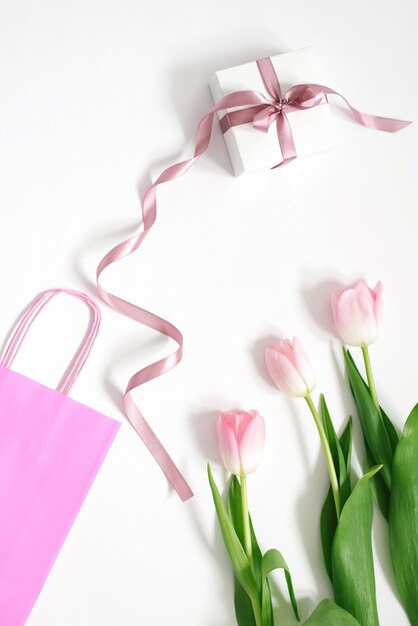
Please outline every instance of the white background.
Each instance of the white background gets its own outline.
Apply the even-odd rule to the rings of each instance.
[[[262,351],[274,336],[300,335],[317,369],[320,389],[325,391],[338,428],[354,408],[346,389],[340,348],[330,329],[329,297],[335,285],[363,277],[371,283],[383,280],[385,317],[380,339],[371,352],[381,400],[400,428],[418,396],[418,338],[416,124],[396,135],[368,131],[353,123],[335,106],[339,147],[281,168],[234,179],[218,127],[207,154],[186,177],[159,190],[159,223],[138,253],[109,270],[103,280],[107,288],[170,319],[185,333],[185,358],[178,368],[141,389],[135,399],[193,485],[196,498],[182,505],[133,430],[124,423],[50,575],[28,622],[32,626],[229,626],[234,623],[230,569],[216,524],[206,477],[206,461],[211,460],[219,484],[224,485],[215,436],[216,412],[234,407],[257,408],[268,422],[263,466],[249,480],[250,507],[262,546],[280,548],[291,567],[304,618],[331,590],[321,560],[318,522],[327,480],[316,431],[303,402],[286,400],[266,379]],[[416,4],[413,0],[354,0],[344,3],[322,0],[277,1],[75,0],[71,2],[0,0],[0,203],[1,331],[4,338],[23,308],[39,291],[60,285],[92,292],[96,265],[110,246],[136,230],[140,214],[139,197],[164,166],[190,155],[197,120],[212,105],[207,84],[214,70],[283,51],[314,45],[324,81],[365,112],[418,119]],[[121,392],[132,372],[171,350],[169,341],[104,307],[102,333],[72,396],[122,421]],[[88,317],[81,304],[65,298],[50,304],[16,363],[16,369],[54,386],[80,337]],[[397,598],[389,558],[386,526],[376,511],[375,528],[377,584],[382,626],[408,624]],[[285,603],[276,611],[282,626],[295,624]],[[356,421],[355,447],[361,461],[364,450]]]

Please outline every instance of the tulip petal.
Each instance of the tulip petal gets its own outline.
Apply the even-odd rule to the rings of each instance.
[[[358,324],[361,324],[361,332],[363,336],[362,345],[369,345],[375,341],[377,336],[377,327],[376,320],[373,308],[373,300],[369,288],[367,292],[361,292],[357,299]]]
[[[285,356],[293,363],[294,363],[293,344],[289,339],[279,339],[275,345],[276,350],[281,353]]]
[[[293,340],[293,362],[297,370],[300,374],[304,380],[309,391],[313,390],[316,384],[316,375],[311,363],[305,351],[301,341],[296,337]]]
[[[357,346],[368,345],[375,341],[377,333],[376,321],[374,316],[373,307],[373,301],[369,292],[366,294],[362,288],[357,284],[356,288],[345,290],[339,297],[336,307],[336,324],[337,330],[344,342],[350,345]]]
[[[236,436],[238,443],[238,447],[240,447],[240,443],[242,438],[253,418],[252,413],[259,414],[256,412],[247,412],[242,410],[236,412],[234,418],[235,420]]]
[[[225,467],[232,473],[238,475],[241,473],[240,459],[237,439],[234,431],[229,422],[229,414],[221,414],[217,423],[217,428],[220,452]]]
[[[353,286],[353,290],[358,294],[362,294],[371,298],[371,290],[368,286],[366,282],[364,280],[360,280]]]
[[[380,280],[372,291],[373,303],[373,308],[376,321],[377,327],[380,327],[382,321],[383,313],[383,301],[382,284]]]
[[[267,368],[271,377],[281,391],[293,397],[304,397],[308,391],[305,382],[287,356],[276,350],[273,347],[266,350],[266,362]]]
[[[335,327],[343,342],[347,344],[360,347],[369,345],[375,341],[377,337],[377,332],[381,322],[382,316],[382,286],[379,281],[374,289],[369,288],[365,281],[361,280],[353,286],[333,294],[331,304],[334,320]]]
[[[246,428],[243,432],[239,442],[239,448],[241,471],[246,475],[255,471],[259,464],[264,450],[265,434],[265,425],[264,420],[257,412],[248,422]]]

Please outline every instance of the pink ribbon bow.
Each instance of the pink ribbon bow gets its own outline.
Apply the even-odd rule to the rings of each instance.
[[[309,109],[328,102],[327,95],[335,95],[341,98],[349,108],[354,119],[360,124],[366,127],[387,132],[397,132],[412,122],[410,122],[363,113],[352,107],[348,101],[339,93],[325,86],[316,84],[304,84],[293,86],[282,96],[280,85],[270,57],[256,61],[267,91],[271,99],[264,98],[264,103],[251,107],[247,107],[227,113],[220,121],[221,130],[225,134],[231,127],[251,122],[256,131],[267,132],[271,124],[275,122],[283,161],[273,167],[278,167],[296,158],[297,156],[292,133],[287,114],[292,111]]]
[[[297,156],[287,115],[289,111],[312,108],[327,101],[327,95],[336,95],[343,99],[358,123],[370,128],[390,132],[396,132],[411,123],[362,113],[352,107],[345,98],[333,90],[320,85],[310,84],[291,87],[282,98],[279,82],[270,59],[266,58],[257,62],[271,99],[256,91],[250,90],[237,92],[223,96],[200,121],[197,132],[194,154],[192,158],[170,166],[164,171],[145,193],[142,209],[142,231],[117,245],[105,255],[99,264],[96,275],[99,295],[113,308],[128,317],[157,331],[174,340],[179,345],[172,354],[143,368],[131,377],[124,394],[124,407],[127,417],[183,501],[193,496],[192,490],[164,447],[136,405],[131,394],[134,389],[174,368],[182,358],[183,338],[179,329],[163,318],[107,291],[100,285],[100,276],[107,267],[137,250],[154,224],[157,213],[156,190],[159,185],[184,175],[206,150],[210,141],[214,116],[218,111],[238,107],[243,107],[226,115],[220,121],[223,132],[236,125],[251,122],[256,130],[266,132],[272,123],[276,122],[277,131],[283,157],[283,165]]]

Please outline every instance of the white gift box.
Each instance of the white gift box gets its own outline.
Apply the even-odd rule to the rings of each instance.
[[[229,128],[224,136],[235,176],[253,170],[273,167],[283,161],[275,123],[271,124],[268,133],[257,131],[251,123]],[[287,115],[292,132],[295,146],[298,157],[333,147],[335,143],[333,123],[329,105],[325,103],[306,110],[288,112]],[[283,96],[291,86],[309,83],[324,84],[318,73],[312,46],[300,50],[273,56],[271,60],[279,81]],[[270,98],[255,60],[249,63],[218,71],[214,75],[210,84],[211,93],[215,102],[225,95],[242,90],[255,90]],[[218,113],[219,119],[234,109],[229,109]]]

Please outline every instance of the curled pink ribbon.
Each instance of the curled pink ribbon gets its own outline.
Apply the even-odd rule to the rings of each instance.
[[[146,192],[142,206],[142,229],[139,233],[115,246],[103,258],[98,266],[96,275],[99,294],[103,300],[116,310],[130,318],[153,329],[174,340],[179,345],[174,352],[136,372],[129,381],[124,394],[123,404],[127,417],[183,501],[193,496],[192,490],[164,447],[134,402],[131,393],[134,389],[174,368],[181,361],[183,350],[183,338],[179,329],[163,318],[107,291],[100,285],[100,276],[107,267],[137,250],[154,224],[157,214],[156,190],[159,185],[178,178],[187,172],[207,149],[210,141],[214,117],[217,112],[230,108],[243,107],[225,115],[220,122],[223,132],[239,124],[252,123],[256,130],[266,132],[275,121],[283,158],[283,164],[297,157],[291,130],[287,117],[287,112],[312,108],[327,101],[327,95],[337,95],[347,104],[354,119],[360,124],[369,128],[394,133],[412,122],[404,121],[362,113],[352,107],[342,95],[327,87],[314,84],[298,85],[290,88],[282,98],[279,82],[270,59],[256,61],[271,99],[256,91],[250,90],[234,92],[223,97],[214,106],[199,122],[193,158],[168,166]]]

